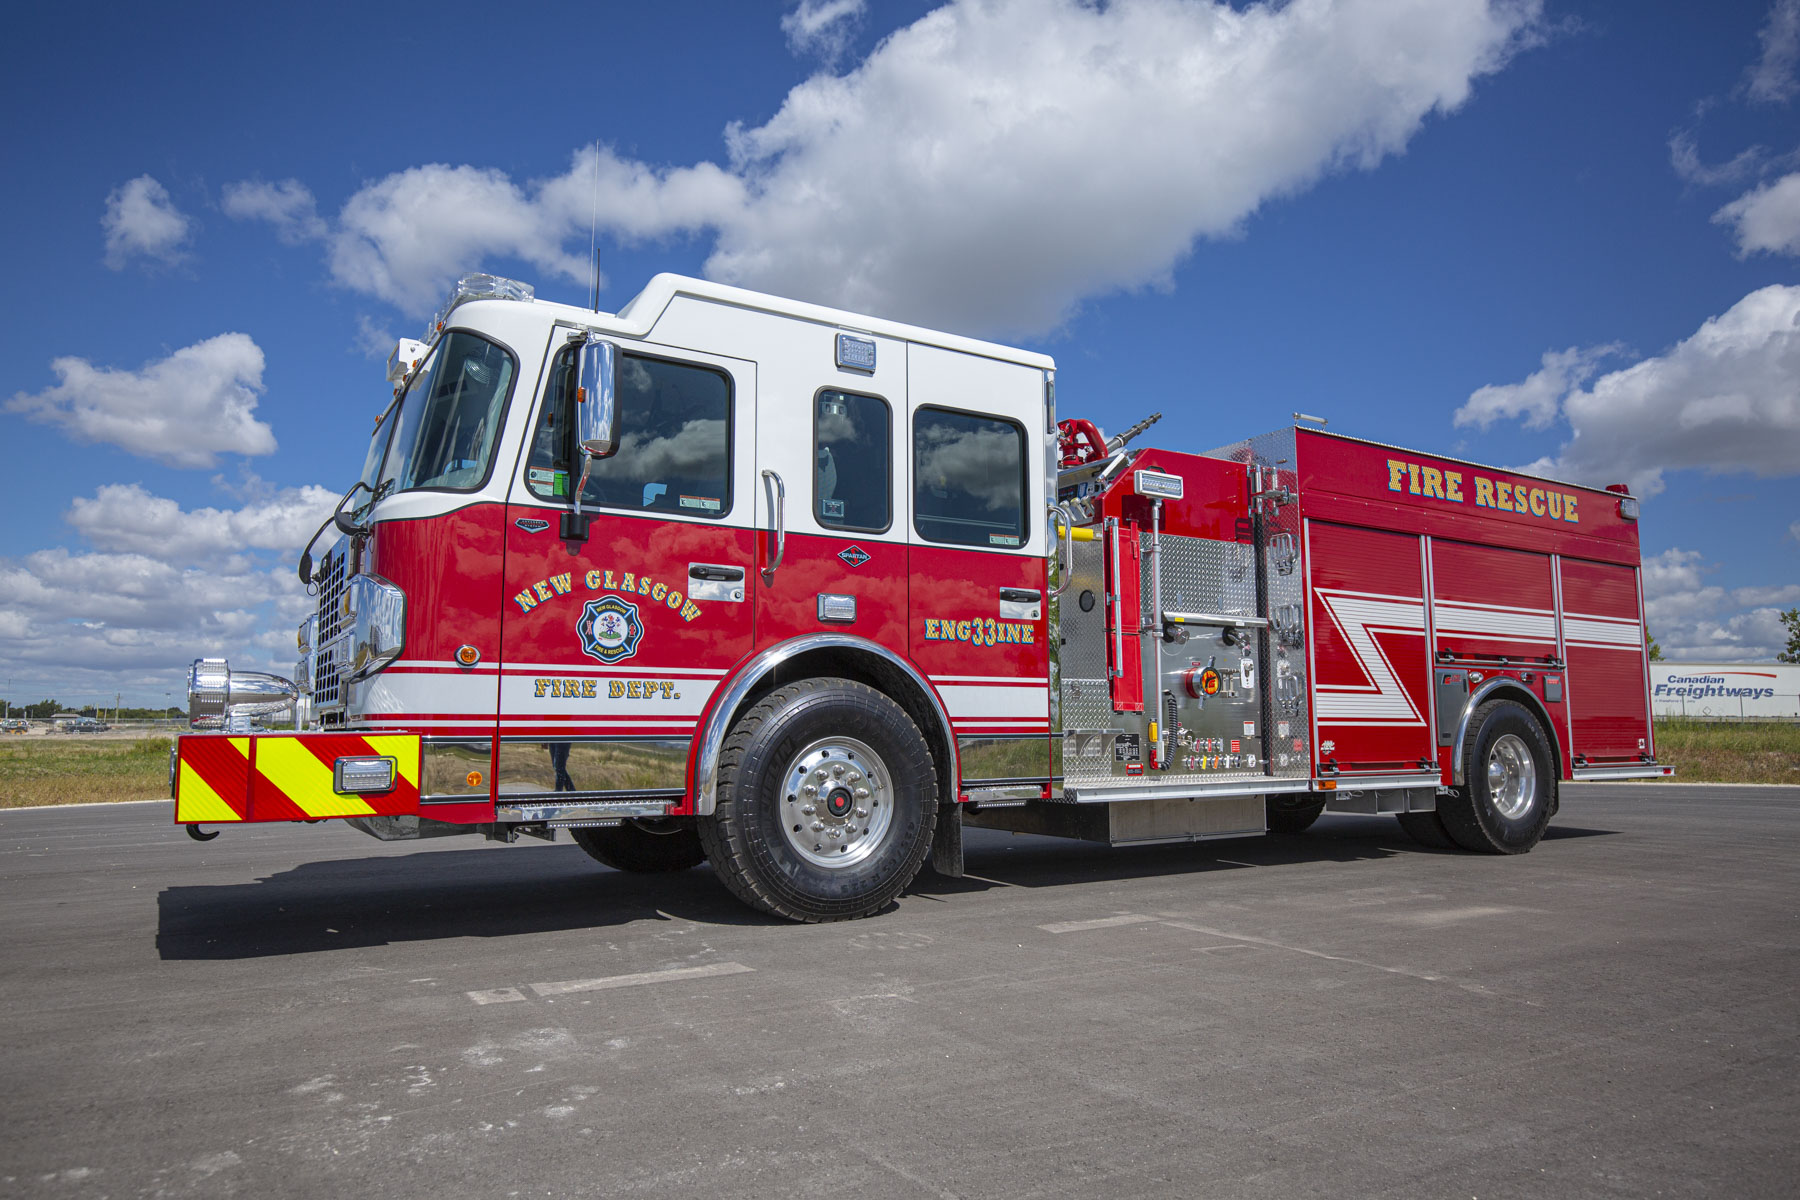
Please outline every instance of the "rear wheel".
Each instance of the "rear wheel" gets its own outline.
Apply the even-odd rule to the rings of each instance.
[[[1298,834],[1311,827],[1326,808],[1326,799],[1306,793],[1295,795],[1270,795],[1265,800],[1267,830],[1275,834]]]
[[[624,872],[655,873],[688,870],[705,860],[705,854],[694,825],[665,820],[628,820],[617,826],[571,829],[572,839],[587,853],[602,864]]]
[[[1396,813],[1396,818],[1403,831],[1414,841],[1431,848],[1451,850],[1458,849],[1458,844],[1450,835],[1437,811]]]
[[[930,848],[938,804],[935,769],[926,741],[909,716],[888,697],[862,684],[840,679],[815,679],[780,688],[749,709],[735,723],[721,751],[715,814],[700,821],[700,837],[713,867],[735,896],[766,913],[802,921],[829,921],[870,915],[891,903],[919,871]]]
[[[1463,848],[1476,852],[1512,854],[1528,852],[1541,839],[1555,805],[1557,783],[1549,743],[1540,724],[1530,712],[1513,701],[1495,700],[1480,706],[1471,717],[1463,765],[1464,786],[1439,800],[1438,811],[1447,832]]]

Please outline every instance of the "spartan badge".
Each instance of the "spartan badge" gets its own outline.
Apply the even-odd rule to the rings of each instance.
[[[643,630],[637,607],[614,594],[587,603],[577,623],[577,632],[585,652],[603,663],[612,664],[633,656],[642,638]]]

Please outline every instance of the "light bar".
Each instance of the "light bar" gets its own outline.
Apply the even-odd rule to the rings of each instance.
[[[453,288],[451,295],[426,329],[425,339],[428,343],[444,328],[454,310],[462,304],[477,300],[496,299],[524,302],[533,301],[535,293],[532,285],[523,282],[485,273],[476,273],[462,277]]]

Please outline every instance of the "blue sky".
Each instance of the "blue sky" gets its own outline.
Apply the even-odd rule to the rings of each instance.
[[[550,298],[579,301],[597,177],[604,308],[617,309],[657,270],[697,274],[1040,348],[1058,358],[1060,409],[1115,426],[1160,409],[1159,443],[1198,451],[1315,411],[1347,433],[1641,490],[1651,625],[1670,656],[1696,661],[1767,658],[1780,646],[1775,612],[1800,600],[1800,0],[1694,3],[1581,0],[1309,0],[1233,7],[1201,1],[769,2],[549,8],[529,23],[486,4],[36,8],[16,17],[10,42],[25,51],[4,83],[13,184],[1,197],[11,283],[0,406],[10,519],[0,523],[0,688],[12,699],[179,701],[185,663],[203,652],[282,671],[305,600],[290,577],[296,550],[359,466],[393,336],[414,336],[450,279],[477,268],[522,278]]]

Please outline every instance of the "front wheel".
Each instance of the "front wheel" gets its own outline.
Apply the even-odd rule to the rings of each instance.
[[[1557,785],[1553,755],[1542,727],[1530,712],[1515,702],[1499,699],[1482,705],[1472,716],[1463,765],[1464,786],[1441,798],[1436,809],[1448,834],[1465,850],[1512,855],[1529,851],[1541,840],[1555,806]]]
[[[698,827],[708,860],[732,892],[753,908],[789,919],[814,922],[864,917],[889,905],[919,871],[930,848],[938,807],[936,776],[928,745],[912,719],[889,697],[857,682],[830,678],[805,681],[777,689],[744,713],[733,726],[720,755],[716,812]]]
[[[570,829],[571,837],[588,855],[602,864],[623,872],[640,873],[662,873],[688,870],[705,860],[705,854],[693,825],[664,820],[628,820],[617,826]]]

